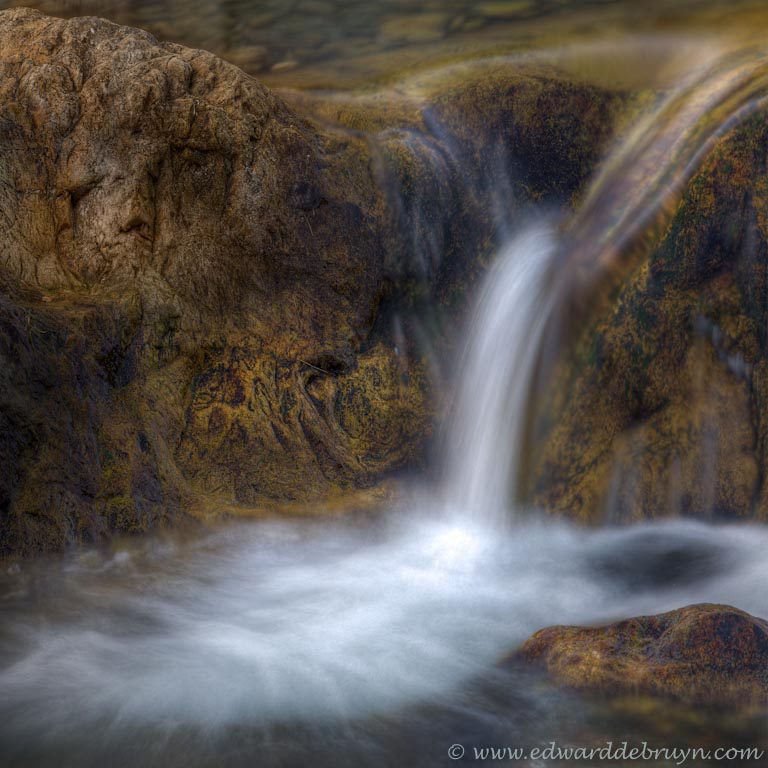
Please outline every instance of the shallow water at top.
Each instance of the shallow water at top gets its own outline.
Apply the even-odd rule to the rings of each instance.
[[[94,15],[147,30],[160,39],[210,50],[272,84],[330,88],[379,80],[405,71],[420,70],[451,60],[542,49],[556,49],[587,41],[597,54],[597,61],[582,55],[582,65],[588,74],[631,82],[653,77],[659,65],[653,37],[670,34],[683,47],[690,36],[736,34],[759,38],[768,26],[768,10],[762,0],[650,0],[640,3],[631,0],[425,0],[183,0],[1,0],[0,8],[25,6],[63,17]],[[627,35],[634,36],[635,56],[627,63],[627,44],[607,68],[600,45]]]

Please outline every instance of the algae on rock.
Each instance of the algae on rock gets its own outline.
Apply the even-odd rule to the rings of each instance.
[[[768,254],[766,149],[768,145],[768,114],[761,110],[717,142],[685,189],[657,239],[609,297],[586,312],[586,321],[552,370],[548,385],[542,385],[527,488],[534,503],[584,521],[621,521],[680,515],[701,519],[767,517],[764,477],[766,464],[766,328],[768,324]]]
[[[728,606],[703,604],[689,606],[660,615],[636,617],[602,627],[550,627],[537,632],[505,663],[520,663],[545,670],[550,678],[559,684],[579,690],[595,692],[604,696],[649,695],[701,705],[763,710],[768,700],[768,622]]]
[[[382,109],[364,99],[343,115],[332,98],[326,104],[295,94],[291,106],[247,75],[210,54],[156,41],[151,35],[91,17],[62,21],[26,9],[0,13],[0,210],[2,214],[0,349],[2,353],[0,457],[6,470],[0,482],[0,552],[22,554],[149,528],[222,510],[258,508],[272,501],[312,501],[372,485],[394,470],[420,463],[436,416],[426,357],[396,329],[408,324],[428,299],[454,316],[493,246],[492,175],[515,167],[522,181],[506,203],[513,209],[536,199],[572,200],[596,163],[626,100],[625,95],[585,86],[539,68],[534,76],[512,68],[471,78],[437,79],[417,105],[409,97]],[[492,136],[504,168],[483,153]]]

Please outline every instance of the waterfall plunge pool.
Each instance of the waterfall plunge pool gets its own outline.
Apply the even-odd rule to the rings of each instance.
[[[592,530],[533,518],[511,530],[451,522],[426,494],[410,493],[395,514],[354,522],[256,522],[232,524],[188,539],[151,539],[106,553],[95,552],[23,564],[0,577],[0,597],[4,619],[0,633],[0,750],[4,765],[326,765],[445,765],[451,744],[541,744],[568,739],[583,744],[649,734],[624,714],[600,712],[601,703],[554,690],[499,662],[537,629],[557,623],[583,624],[669,610],[695,602],[724,602],[758,615],[768,615],[766,546],[768,530],[747,525],[717,526],[681,521]],[[672,742],[696,741],[700,722],[683,719]],[[718,721],[722,739],[742,738],[748,725]]]

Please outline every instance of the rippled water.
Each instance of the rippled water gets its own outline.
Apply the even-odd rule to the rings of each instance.
[[[413,765],[442,765],[446,748],[458,740],[544,742],[563,733],[569,698],[530,688],[517,671],[495,665],[537,628],[554,623],[586,623],[666,610],[699,601],[719,601],[768,616],[767,530],[749,526],[714,527],[678,522],[626,529],[588,531],[553,522],[527,523],[505,538],[495,529],[446,522],[427,497],[413,495],[388,522],[324,523],[273,522],[236,525],[186,541],[153,541],[110,552],[26,565],[0,579],[0,603],[4,616],[0,637],[0,749],[4,765],[92,765],[100,756],[110,755],[109,765],[283,764],[315,755],[319,764],[389,765],[410,749]],[[599,736],[582,723],[578,733],[585,741]]]

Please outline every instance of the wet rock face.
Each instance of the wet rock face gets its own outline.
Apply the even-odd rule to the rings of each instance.
[[[596,161],[624,98],[543,75],[495,74],[492,88],[438,86],[429,98],[443,128],[431,132],[422,107],[361,110],[371,127],[330,127],[322,110],[311,109],[312,122],[237,68],[205,52],[158,42],[148,34],[93,18],[58,20],[25,9],[0,12],[0,459],[0,554],[34,552],[170,523],[181,518],[287,500],[307,501],[374,484],[391,471],[420,463],[435,418],[426,363],[394,316],[430,296],[463,296],[493,245],[486,184],[461,185],[463,167],[452,159],[455,146],[471,156],[484,146],[482,126],[458,135],[471,97],[494,104],[508,90],[507,116],[487,126],[526,168],[527,187],[511,200],[572,198]],[[532,127],[542,114],[562,115],[566,104],[596,104],[584,112],[578,133],[559,117],[547,124],[547,141],[569,155],[562,178],[541,186],[551,157],[533,150]]]
[[[510,663],[523,663],[544,669],[555,682],[568,687],[610,695],[633,694],[649,694],[697,704],[749,707],[768,705],[768,622],[728,606],[703,604],[690,606],[660,615],[634,618],[603,627],[551,627],[535,633],[510,659]]]
[[[763,110],[722,138],[704,160],[643,257],[610,297],[593,308],[579,333],[542,390],[541,413],[548,415],[538,421],[529,492],[538,504],[587,521],[623,521],[665,516],[725,519],[767,516],[765,489],[767,402],[765,394],[768,244],[765,154],[768,143],[768,116]]]
[[[426,291],[439,307],[450,312],[465,305],[499,241],[529,221],[532,205],[539,204],[548,209],[572,205],[610,144],[618,121],[635,105],[636,95],[601,88],[569,78],[546,66],[482,61],[412,77],[393,91],[329,99],[298,92],[284,94],[297,109],[324,124],[332,123],[369,136],[372,147],[372,165],[388,208],[390,225],[385,233],[387,274],[396,284],[396,300]]]
[[[275,498],[314,498],[343,487],[364,485],[416,455],[428,433],[426,388],[417,360],[406,370],[392,348],[370,340],[383,280],[382,216],[367,163],[348,162],[342,185],[330,169],[364,144],[323,137],[256,81],[208,53],[160,44],[148,34],[92,18],[63,21],[20,9],[0,14],[1,273],[7,287],[0,329],[3,368],[0,455],[6,468],[0,490],[0,549],[5,552],[55,548],[77,540],[96,540],[113,532],[142,530],[200,509],[209,497],[235,504]]]

